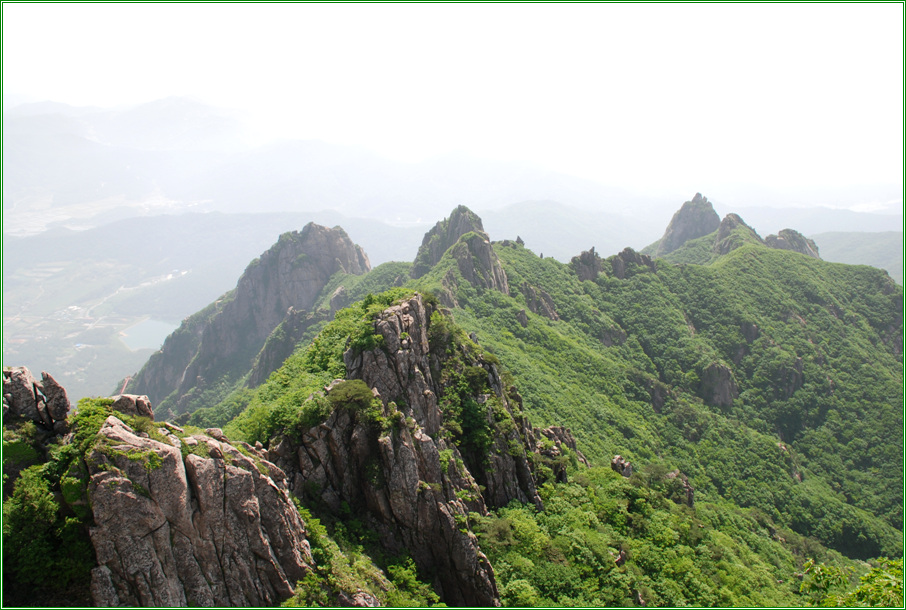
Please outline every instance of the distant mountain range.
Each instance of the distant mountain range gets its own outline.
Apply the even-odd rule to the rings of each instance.
[[[417,163],[394,162],[362,149],[316,141],[287,140],[258,146],[249,145],[241,114],[182,98],[169,98],[135,106],[112,109],[74,107],[52,102],[27,103],[4,108],[3,233],[24,235],[55,226],[98,226],[120,218],[189,211],[252,212],[315,212],[328,209],[352,218],[363,217],[403,226],[428,223],[459,203],[485,213],[530,202],[547,202],[584,211],[583,221],[604,229],[599,242],[589,243],[602,251],[615,251],[626,245],[651,243],[676,206],[674,197],[650,197],[522,163],[480,160],[465,154],[448,154]],[[776,208],[747,208],[750,225],[763,232],[791,226],[806,234],[849,230],[884,231],[897,219],[841,210]],[[867,187],[861,191],[829,194],[826,205],[840,206],[838,199],[875,200],[901,196],[890,188]],[[766,206],[788,203],[783,193],[763,192]],[[821,200],[793,197],[792,201],[813,206]],[[558,242],[552,241],[548,249],[552,254]],[[719,196],[714,205],[722,210]]]

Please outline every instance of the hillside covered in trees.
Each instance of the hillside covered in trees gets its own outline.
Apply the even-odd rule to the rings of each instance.
[[[293,536],[303,537],[310,552],[285,560],[272,529],[261,526],[280,567],[256,600],[289,605],[357,605],[652,606],[733,606],[884,605],[902,597],[903,510],[903,291],[883,270],[824,262],[813,243],[789,228],[763,238],[732,213],[722,220],[699,194],[679,210],[662,238],[640,253],[629,249],[605,258],[591,249],[564,263],[536,254],[518,238],[492,243],[475,214],[461,206],[427,233],[414,263],[388,262],[374,268],[340,228],[309,227],[286,235],[248,267],[234,290],[188,319],[127,385],[127,393],[149,396],[159,426],[113,409],[113,401],[85,400],[67,422],[73,439],[23,415],[4,417],[5,595],[19,595],[46,566],[15,563],[42,543],[44,562],[65,562],[66,586],[87,597],[148,605],[127,567],[125,546],[100,547],[102,483],[116,472],[140,506],[167,506],[155,477],[162,467],[185,470],[189,498],[197,477],[215,467],[255,481],[251,489],[280,489]],[[175,599],[248,605],[252,597],[192,583],[169,573],[166,543],[153,549]],[[210,514],[190,502],[156,518],[197,546],[206,538],[180,514]],[[111,417],[134,431],[146,430],[150,445],[133,440]],[[102,574],[118,597],[102,597]],[[27,499],[40,497],[44,507],[36,514]],[[74,545],[83,550],[60,558],[59,550]]]

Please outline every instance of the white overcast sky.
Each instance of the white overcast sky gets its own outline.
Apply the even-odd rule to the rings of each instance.
[[[264,133],[364,146],[395,158],[415,160],[450,151],[466,151],[486,158],[519,160],[624,187],[678,190],[704,183],[748,184],[780,189],[830,188],[872,184],[903,184],[903,4],[734,4],[730,5],[514,4],[176,4],[3,4],[3,91],[78,105],[113,106],[181,94],[222,106],[248,110]]]

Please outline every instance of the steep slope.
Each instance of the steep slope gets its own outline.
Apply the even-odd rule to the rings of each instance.
[[[44,595],[23,591],[23,585],[55,575],[46,589],[75,594],[75,599],[55,600],[55,605],[83,604],[87,594],[96,606],[271,606],[291,596],[297,583],[315,568],[304,524],[286,489],[284,474],[251,446],[230,443],[218,430],[191,433],[167,423],[155,425],[147,397],[130,395],[80,401],[78,413],[58,412],[54,431],[34,436],[34,425],[44,425],[27,392],[36,386],[27,369],[17,369],[4,376],[4,436],[43,450],[39,463],[14,474],[15,488],[12,494],[4,493],[4,600],[39,604]],[[66,394],[46,373],[42,385],[50,397]]]
[[[668,433],[677,413],[697,413],[695,401],[680,399],[664,384],[636,369],[616,373],[637,380],[620,386],[590,351],[570,367],[553,367],[526,333],[518,349],[511,352],[489,326],[477,325],[470,314],[474,300],[452,314],[480,332],[525,381],[518,350],[529,351],[551,392],[551,405],[538,404],[535,386],[518,398],[513,389],[498,395],[496,377],[507,378],[493,354],[475,345],[428,299],[400,290],[364,300],[341,312],[310,346],[304,346],[256,393],[247,410],[228,426],[227,434],[271,445],[267,455],[289,475],[291,489],[319,514],[341,516],[378,535],[384,549],[408,551],[446,603],[486,603],[490,582],[508,605],[602,605],[646,602],[664,605],[797,605],[798,582],[791,575],[802,563],[801,548],[816,556],[842,559],[770,518],[768,511],[739,511],[716,494],[701,470],[727,476],[719,482],[728,486],[738,476],[732,454],[707,455],[716,438],[729,444],[748,467],[779,450],[775,442],[716,415],[704,431],[707,464],[699,465],[693,505],[691,477],[658,464],[677,456],[632,452],[635,474],[627,481],[629,468],[573,474],[579,484],[535,487],[537,497],[522,484],[523,450],[534,478],[563,481],[554,469],[584,461],[564,429],[528,432],[516,405],[545,418],[570,408],[570,421],[577,421],[574,399],[585,400],[582,386],[598,376],[609,393],[591,398],[594,417],[575,429],[589,440],[580,445],[608,454],[612,447],[636,446],[647,426]],[[794,457],[763,464],[778,471],[769,484],[785,490],[783,480],[805,472]],[[629,251],[623,261],[624,282],[657,271]],[[523,311],[529,333],[563,322]],[[603,435],[598,435],[614,414],[602,402],[612,398],[628,416]],[[502,314],[518,319],[500,291],[484,290]],[[486,409],[493,442],[482,441],[481,408]],[[717,571],[737,573],[731,584],[718,585]],[[646,410],[636,402],[642,387],[651,403]],[[526,252],[513,243],[497,249],[506,260],[506,250]],[[720,560],[731,556],[747,557],[739,566]],[[503,482],[512,490],[494,500]],[[653,406],[668,416],[662,419],[650,414]],[[630,400],[617,395],[632,389],[638,383]],[[567,306],[560,309],[569,318],[575,313]],[[476,547],[467,532],[479,533]],[[713,457],[727,463],[721,472]],[[543,498],[544,510],[537,512],[538,498]],[[533,437],[538,452],[528,452]],[[326,383],[335,374],[347,378]],[[811,486],[804,493],[820,497]],[[557,294],[547,296],[560,307]],[[766,474],[758,464],[758,481]]]
[[[902,292],[882,271],[828,264],[812,258],[750,242],[719,258],[710,266],[676,266],[628,251],[604,260],[588,252],[569,266],[537,257],[516,243],[495,246],[510,282],[548,293],[559,320],[531,313],[525,293],[509,298],[494,292],[477,293],[467,285],[445,283],[444,260],[426,278],[437,291],[450,290],[459,306],[456,320],[474,332],[510,367],[525,396],[527,412],[542,424],[569,424],[589,456],[598,461],[617,453],[635,460],[669,459],[690,475],[691,484],[706,497],[722,497],[778,515],[778,520],[859,558],[898,550],[902,517],[901,471],[902,421]],[[861,438],[875,438],[874,449],[856,450]],[[827,519],[846,524],[843,530],[826,527]],[[871,469],[889,474],[881,478],[865,474]]]
[[[200,401],[200,395],[209,390],[219,397],[249,371],[269,335],[287,318],[297,316],[297,312],[311,309],[321,291],[336,273],[361,275],[371,269],[367,257],[359,247],[354,245],[342,229],[330,229],[309,223],[301,232],[284,233],[274,246],[250,264],[239,280],[235,289],[201,312],[187,319],[165,342],[163,347],[126,386],[130,392],[148,395],[161,411],[176,414],[188,412],[211,401]],[[289,329],[304,332],[306,325],[288,324]]]
[[[519,392],[504,382],[495,360],[464,334],[434,300],[400,289],[342,310],[311,345],[300,350],[256,393],[248,408],[225,429],[234,437],[271,445],[267,456],[286,473],[292,492],[309,505],[334,515],[350,509],[376,534],[382,547],[391,554],[408,553],[448,605],[499,605],[494,573],[469,526],[472,519],[514,501],[542,507],[536,488],[544,480],[565,480],[565,457],[571,454],[578,464],[586,462],[567,429],[534,430],[522,413]],[[301,411],[292,417],[278,415],[284,409]],[[324,385],[326,379],[341,372],[344,377]],[[295,398],[310,393],[300,407]]]
[[[855,556],[864,557],[897,549],[902,516],[897,459],[902,418],[896,407],[902,397],[902,291],[881,273],[830,264],[796,252],[768,247],[740,217],[730,213],[712,233],[686,242],[667,257],[701,258],[708,266],[676,265],[628,250],[604,260],[593,251],[582,253],[568,265],[535,256],[517,241],[492,244],[480,233],[471,230],[452,243],[429,272],[413,283],[430,291],[485,345],[504,359],[526,398],[526,411],[545,425],[569,426],[592,458],[601,464],[617,453],[635,461],[668,460],[681,468],[705,497],[722,497],[778,515],[780,522]],[[461,208],[425,238],[428,243],[477,224],[472,214]],[[237,413],[249,400],[239,398],[211,412]],[[859,438],[877,438],[872,450],[857,450]],[[829,518],[849,524],[844,531],[824,526]],[[869,469],[894,473],[891,478],[866,475]],[[869,422],[859,417],[867,408],[875,415]],[[757,493],[748,482],[754,475],[759,480]],[[735,447],[732,459],[722,452],[727,446]]]
[[[56,403],[54,384],[9,372],[24,390],[4,392],[5,404],[31,395],[35,408],[13,409],[4,439],[23,460],[11,502],[16,544],[32,549],[25,533],[46,536],[27,519],[28,490],[42,481],[58,516],[84,535],[94,526],[94,569],[96,599],[167,602],[272,603],[292,594],[287,604],[386,603],[393,585],[430,601],[415,573],[446,603],[470,605],[795,605],[809,601],[798,591],[806,556],[853,566],[822,543],[858,560],[902,554],[902,290],[881,271],[830,263],[789,250],[770,248],[737,215],[729,214],[712,234],[688,241],[667,257],[696,247],[707,253],[707,265],[673,263],[627,249],[606,259],[589,249],[566,264],[533,255],[519,240],[493,244],[475,229],[459,234],[428,272],[402,288],[380,292],[411,277],[409,264],[391,264],[361,275],[333,274],[309,299],[307,308],[282,319],[254,357],[260,387],[236,389],[222,402],[200,392],[192,421],[222,418],[224,431],[158,426],[129,414],[111,416],[108,402],[83,404],[71,438],[54,435],[57,417],[44,415],[37,396]],[[264,504],[292,516],[288,492],[302,504],[285,531],[268,526]],[[229,557],[229,581],[197,577],[210,556]],[[229,300],[198,314],[197,329],[228,307]],[[341,561],[319,517],[355,561]],[[189,540],[169,545],[153,531],[159,526]],[[132,414],[147,401],[122,397]],[[279,294],[279,283],[262,281],[258,287]],[[28,583],[25,563],[10,570]],[[302,521],[311,559],[295,525]],[[195,516],[187,526],[185,496]],[[217,539],[220,530],[246,532]],[[75,522],[65,521],[68,510],[82,516]],[[477,226],[467,209],[456,214]],[[374,577],[359,578],[368,564]]]

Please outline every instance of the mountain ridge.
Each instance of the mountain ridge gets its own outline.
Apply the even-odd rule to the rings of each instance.
[[[155,408],[159,416],[206,429],[194,439],[227,455],[219,435],[243,446],[302,503],[298,515],[318,533],[318,518],[328,519],[334,535],[387,552],[408,551],[414,571],[444,602],[489,605],[681,605],[786,605],[806,602],[793,572],[805,570],[805,553],[843,564],[902,554],[902,394],[903,290],[883,271],[826,262],[806,252],[770,247],[738,215],[728,214],[712,232],[685,240],[659,258],[629,249],[603,259],[592,247],[566,263],[535,255],[520,239],[491,242],[476,215],[459,207],[427,234],[418,255],[427,271],[414,273],[415,263],[386,263],[368,271],[365,255],[335,230],[309,225],[308,232],[333,236],[349,256],[346,264],[316,264],[287,283],[279,274],[312,255],[288,233],[238,283],[262,305],[252,341],[239,348],[240,333],[222,342],[211,321],[240,297],[234,293],[194,315],[181,334],[188,347],[171,371],[225,371],[208,355],[245,354],[220,386],[183,373],[184,384]],[[361,604],[384,598],[369,578],[338,592],[329,574],[320,567],[304,575],[287,604],[321,604],[357,596]],[[719,584],[720,552],[745,554],[763,573],[742,577],[754,586]],[[342,564],[327,535],[311,534],[312,556],[318,566]],[[304,286],[295,309],[284,308],[283,288]],[[118,471],[132,472],[127,460],[113,460]],[[798,241],[798,233],[781,232],[777,240]],[[18,424],[13,434],[26,438],[28,428]],[[197,348],[204,337],[212,337],[203,354]],[[677,573],[696,575],[679,585]]]

